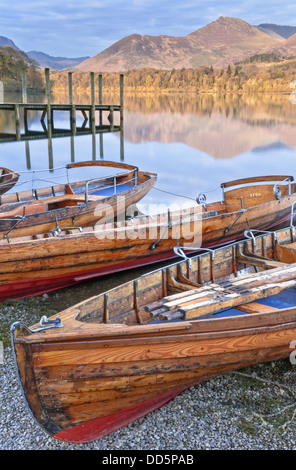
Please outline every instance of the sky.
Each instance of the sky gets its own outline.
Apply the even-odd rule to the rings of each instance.
[[[1,9],[0,20],[0,36],[8,37],[23,51],[41,51],[53,56],[66,57],[75,57],[94,56],[127,35],[136,33],[156,36],[161,34],[173,36],[184,36],[214,21],[220,16],[225,16],[239,18],[253,25],[258,25],[262,23],[271,23],[296,26],[296,0],[270,0],[266,1],[248,0],[242,3],[231,0],[131,0],[11,0],[0,0]]]

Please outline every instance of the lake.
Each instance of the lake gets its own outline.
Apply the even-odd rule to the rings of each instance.
[[[124,114],[124,162],[136,165],[141,169],[156,172],[158,176],[157,189],[152,190],[143,202],[156,203],[160,200],[167,204],[193,204],[198,193],[203,192],[210,199],[220,198],[220,183],[243,177],[270,174],[296,175],[296,105],[291,103],[289,95],[258,95],[254,96],[234,95],[202,95],[186,94],[152,95],[126,94]],[[122,158],[120,143],[120,133],[114,133],[53,138],[51,143],[46,139],[0,143],[1,155],[1,165],[22,172],[51,168],[59,168],[72,161],[99,159],[118,161]],[[4,127],[6,132],[14,132],[13,113],[0,114],[1,131]],[[60,112],[55,115],[55,127],[60,128],[69,128],[68,114]],[[42,130],[40,122],[40,113],[30,113],[29,130]],[[119,104],[119,96],[105,95],[103,103]],[[21,189],[26,188],[29,173],[22,173],[20,179]],[[60,172],[50,172],[52,178],[54,173],[58,178],[63,177]],[[62,102],[62,97],[57,97],[51,102]],[[37,175],[46,179],[48,174]],[[158,191],[159,188],[169,193]],[[87,103],[88,96],[83,98]]]
[[[194,205],[196,197],[200,192],[205,193],[208,201],[221,200],[220,183],[243,177],[266,175],[296,175],[296,105],[291,102],[290,95],[229,95],[161,94],[124,94],[124,113],[123,146],[122,150],[120,133],[93,134],[53,138],[50,142],[46,138],[36,140],[0,143],[2,166],[21,172],[18,190],[63,182],[66,176],[64,170],[51,170],[63,167],[68,163],[96,159],[122,161],[135,165],[141,169],[157,173],[158,179],[155,187],[138,205],[141,212],[157,212],[160,207],[168,206],[173,208]],[[14,132],[13,114],[1,113],[0,118],[1,130]],[[70,129],[68,114],[59,113],[55,119],[55,127]],[[39,113],[32,113],[29,122],[30,130],[42,130]],[[102,103],[119,104],[119,96],[104,94]],[[67,102],[65,97],[57,96],[51,102]],[[91,103],[87,95],[79,98],[81,102]],[[81,170],[72,176],[82,180]],[[35,171],[32,183],[30,169]]]

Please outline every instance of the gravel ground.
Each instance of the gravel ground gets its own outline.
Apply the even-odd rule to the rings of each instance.
[[[254,366],[218,377],[189,389],[165,406],[128,426],[96,441],[84,444],[63,443],[48,436],[33,420],[27,409],[22,396],[15,371],[8,333],[10,324],[17,320],[21,320],[28,325],[32,324],[44,314],[49,314],[59,310],[73,298],[73,290],[67,289],[60,293],[28,299],[6,302],[0,306],[0,337],[4,345],[4,357],[0,366],[0,450],[7,450],[160,450],[296,450],[296,409],[295,405],[296,389],[296,365],[292,365],[289,359]],[[85,294],[82,287],[75,301]]]

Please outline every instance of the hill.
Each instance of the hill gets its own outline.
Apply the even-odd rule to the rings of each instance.
[[[0,79],[4,84],[5,91],[13,90],[14,91],[21,90],[22,75],[22,71],[26,70],[28,78],[28,83],[31,88],[37,90],[43,89],[44,87],[42,79],[35,62],[27,56],[24,52],[17,50],[10,46],[0,47]]]
[[[24,53],[35,62],[42,68],[48,67],[54,70],[60,70],[77,65],[82,62],[89,58],[88,56],[76,58],[58,57],[51,56],[45,53],[37,51],[31,51]],[[17,51],[22,52],[11,39],[0,35],[0,47],[8,46],[12,48]]]
[[[277,35],[286,39],[287,39],[293,35],[296,34],[296,26],[283,26],[275,24],[269,23],[264,23],[257,26],[258,29],[269,34],[273,33]]]
[[[283,58],[287,58],[296,57],[296,34],[294,34],[294,35],[285,40],[277,45],[270,48],[268,48],[266,52],[275,54],[277,56]]]
[[[152,36],[135,34],[125,37],[100,53],[76,66],[72,70],[110,72],[147,67],[159,69],[168,69],[195,68],[201,66],[212,66],[216,68],[220,68],[243,60],[247,57],[258,53],[281,42],[282,38],[271,36],[261,31],[242,20],[235,18],[221,17],[206,26],[183,37],[162,36]]]
[[[20,50],[11,39],[8,38],[3,36],[0,36],[0,47],[7,46],[9,46],[13,48],[18,51],[20,51]]]
[[[26,54],[33,59],[38,63],[41,68],[46,68],[46,67],[50,68],[54,70],[62,70],[71,67],[75,66],[88,59],[89,57],[70,58],[64,57],[57,57],[51,56],[42,52],[36,51],[30,51]]]

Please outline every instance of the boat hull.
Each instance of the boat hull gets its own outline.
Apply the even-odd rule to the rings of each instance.
[[[19,174],[13,171],[6,168],[1,167],[0,170],[0,196],[5,193],[9,191],[17,182],[19,178]]]
[[[174,249],[179,243],[180,247],[188,241],[186,230],[191,224],[182,223],[167,231],[167,237],[160,239],[166,227],[159,224],[157,235],[152,239],[148,223],[143,237],[133,237],[134,227],[132,221],[128,225],[122,224],[124,230],[132,232],[128,238],[120,229],[115,234],[115,238],[108,238],[108,234],[104,234],[105,238],[99,237],[102,232],[87,228],[81,233],[77,231],[71,234],[52,235],[45,238],[41,236],[37,239],[27,238],[15,238],[0,241],[0,302],[10,298],[19,298],[38,295],[75,284],[92,278],[156,263],[171,260],[177,257]],[[286,200],[283,209],[277,213],[277,217],[266,208],[260,212],[260,216],[252,219],[250,214],[227,234],[223,236],[223,227],[230,225],[237,216],[231,216],[226,220],[215,221],[216,228],[207,220],[197,226],[198,236],[198,242],[195,246],[203,248],[211,248],[229,243],[244,237],[244,231],[248,229],[250,219],[254,229],[268,230],[283,225],[289,218],[291,201]],[[179,225],[186,235],[178,240]],[[192,253],[197,250],[192,249]]]
[[[289,229],[267,234],[216,249],[215,254],[206,252],[192,258],[156,270],[77,304],[52,317],[50,323],[33,325],[29,329],[20,321],[12,325],[11,336],[20,383],[29,409],[37,423],[48,433],[57,439],[72,442],[85,442],[102,437],[158,408],[188,388],[216,376],[254,364],[289,357],[293,351],[296,335],[296,265],[294,257],[286,263],[277,258],[278,250],[296,253],[293,231]]]
[[[268,319],[268,325],[262,326],[262,319],[255,315],[231,319],[231,330],[227,329],[227,320],[218,321],[213,329],[206,322],[195,328],[168,330],[167,334],[153,330],[149,333],[129,335],[125,332],[110,339],[110,330],[107,337],[101,332],[100,336],[77,341],[39,342],[35,339],[33,343],[26,344],[14,339],[21,382],[28,405],[35,419],[47,433],[56,439],[68,442],[87,442],[104,436],[128,424],[165,404],[188,388],[218,375],[257,363],[288,357],[291,352],[290,343],[296,338],[296,308],[285,312],[281,312],[281,320],[276,313]],[[26,356],[26,362],[21,361]]]
[[[96,224],[108,214],[111,221],[119,217],[125,218],[126,211],[131,208],[145,196],[155,184],[157,178],[155,174],[137,171],[137,184],[130,186],[127,185],[128,177],[117,177],[117,186],[110,188],[113,194],[102,196],[99,190],[99,196],[90,195],[86,203],[85,193],[79,194],[66,194],[61,196],[43,197],[42,196],[26,204],[26,200],[15,203],[10,206],[7,204],[0,207],[0,239],[8,236],[12,238],[43,234],[53,231],[58,232],[67,228],[75,228],[85,227]],[[81,183],[81,187],[86,186],[87,182]],[[7,207],[16,207],[10,211]],[[103,195],[104,190],[104,185],[101,189]],[[10,194],[6,197],[12,197]]]

